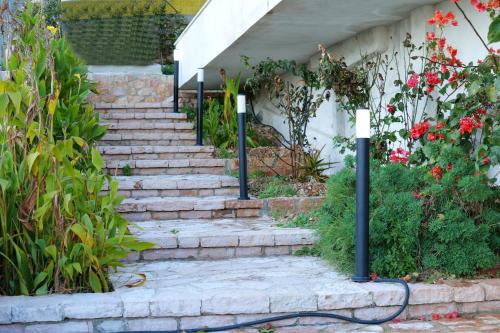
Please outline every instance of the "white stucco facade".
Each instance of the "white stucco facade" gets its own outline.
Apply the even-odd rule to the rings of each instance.
[[[446,31],[447,42],[459,49],[459,58],[466,63],[486,57],[487,52],[471,28],[449,0],[434,5],[428,5],[413,9],[405,19],[392,24],[371,28],[343,41],[328,47],[328,51],[336,57],[345,57],[347,64],[351,65],[361,60],[361,54],[368,55],[377,53],[386,54],[392,54],[394,50],[401,54],[403,50],[402,43],[408,32],[412,35],[415,44],[423,42],[427,31],[433,31],[433,27],[426,23],[427,19],[433,16],[436,10],[440,8],[444,12],[451,10],[456,13],[459,27],[449,27]],[[317,117],[312,120],[308,128],[308,138],[318,148],[324,147],[322,156],[329,161],[336,163],[331,171],[341,168],[343,164],[343,157],[333,146],[333,137],[338,134],[349,136],[353,135],[354,131],[345,114],[337,111],[335,100],[324,102],[317,112]],[[255,110],[264,123],[271,125],[285,135],[288,129],[280,112],[271,105],[264,94],[257,99]],[[482,36],[487,36],[489,20],[484,13],[480,14],[467,4],[465,6],[466,12]],[[318,63],[319,54],[315,53],[309,60],[309,64],[312,68]],[[398,90],[394,86],[392,90],[387,88],[387,93],[394,93]],[[393,80],[388,79],[388,86],[391,87]]]

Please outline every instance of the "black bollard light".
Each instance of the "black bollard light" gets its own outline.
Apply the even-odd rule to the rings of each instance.
[[[244,94],[239,94],[237,100],[238,129],[238,136],[239,158],[239,170],[240,192],[240,196],[239,200],[249,200],[248,192],[247,179],[247,166],[246,143],[246,98]]]
[[[203,97],[204,91],[203,93],[204,87],[204,68],[198,69],[197,79],[198,83],[197,90],[197,123],[196,146],[203,146]]]
[[[356,163],[356,219],[355,252],[355,276],[351,279],[355,282],[366,282],[370,280],[369,271],[369,159],[370,137],[370,110],[362,109],[356,111],[356,134],[357,140]]]
[[[176,113],[180,112],[179,111],[179,73],[180,75],[179,68],[179,63],[181,60],[181,51],[177,49],[175,49],[173,54],[174,58],[174,81],[173,100],[174,104],[173,105],[173,111]]]

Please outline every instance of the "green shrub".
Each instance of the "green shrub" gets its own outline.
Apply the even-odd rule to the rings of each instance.
[[[297,195],[297,191],[293,185],[289,182],[287,178],[279,177],[270,177],[268,182],[263,190],[259,195],[260,200],[261,199],[279,197],[292,197]]]
[[[498,223],[500,216],[494,200],[499,198],[499,191],[479,177],[462,177],[458,183],[450,180],[456,179],[458,174],[470,168],[474,170],[473,162],[466,161],[456,166],[455,175],[450,175],[449,184],[444,180],[438,184],[426,172],[423,168],[409,168],[400,164],[381,165],[372,161],[370,191],[370,270],[380,275],[397,277],[415,272],[437,270],[443,273],[464,276],[474,275],[478,269],[493,267],[497,261],[498,241],[499,232]],[[320,217],[317,227],[321,237],[318,248],[323,256],[344,271],[353,271],[355,244],[355,171],[351,164],[330,178],[327,184],[328,190],[327,198],[320,212]],[[450,195],[459,186],[465,186],[469,190],[461,192],[457,197]],[[482,214],[471,211],[480,207]]]
[[[118,183],[102,173],[103,161],[94,143],[104,135],[106,128],[98,125],[98,115],[85,100],[93,86],[88,80],[86,69],[54,28],[47,29],[40,15],[33,10],[32,4],[28,2],[27,9],[20,16],[14,28],[21,34],[12,45],[13,52],[7,63],[13,80],[0,81],[0,128],[5,129],[0,132],[0,259],[0,294],[45,294],[53,292],[91,291],[105,292],[110,290],[107,274],[109,270],[121,265],[120,261],[132,251],[150,248],[152,244],[141,242],[127,234],[128,222],[117,213],[116,208],[123,198],[117,196]],[[109,194],[102,195],[101,190],[107,181],[110,188]]]
[[[180,110],[181,113],[185,113],[187,115],[187,119],[189,122],[193,122],[196,118],[196,111],[192,106],[186,105],[184,106],[182,106],[182,108]]]

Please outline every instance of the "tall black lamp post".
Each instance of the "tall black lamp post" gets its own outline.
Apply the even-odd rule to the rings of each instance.
[[[357,140],[356,163],[356,224],[355,247],[356,251],[355,256],[355,276],[351,279],[355,282],[365,282],[370,280],[368,268],[369,270],[369,159],[370,137],[370,110],[364,109],[356,111],[356,134]]]
[[[237,100],[238,127],[238,136],[239,158],[239,169],[240,191],[240,200],[249,200],[248,192],[247,179],[247,166],[246,143],[246,98],[244,94],[239,94]]]
[[[198,83],[197,88],[197,124],[196,145],[199,146],[203,146],[203,105],[204,83],[204,68],[198,69],[197,78]]]
[[[181,60],[182,56],[181,50],[175,49],[173,54],[174,58],[174,83],[173,100],[174,104],[173,107],[173,111],[176,113],[180,112],[179,111],[179,73],[180,75],[179,68],[179,64]]]

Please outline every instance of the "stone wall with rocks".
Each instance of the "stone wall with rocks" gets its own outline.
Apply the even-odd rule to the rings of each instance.
[[[180,105],[189,106],[193,108],[196,108],[197,102],[197,91],[195,90],[180,90],[179,93],[179,103]],[[223,92],[215,90],[210,90],[208,91],[204,91],[204,97],[205,99],[210,98],[223,98],[224,94]]]
[[[98,107],[110,107],[111,105],[127,107],[133,106],[138,107],[145,105],[159,104],[163,107],[171,106],[173,99],[172,95],[173,89],[173,76],[168,76],[161,74],[146,74],[148,75],[134,74],[106,73],[90,73],[89,78],[97,83],[97,88],[98,94],[94,94],[89,97],[90,101]]]

